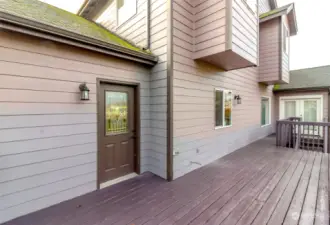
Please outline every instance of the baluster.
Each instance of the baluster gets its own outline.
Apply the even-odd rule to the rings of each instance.
[[[300,142],[301,128],[299,124],[297,124],[298,130],[298,132],[296,142],[295,148],[297,151],[300,147]]]
[[[312,150],[315,151],[316,150],[314,144],[314,131],[315,127],[313,123],[312,136]]]
[[[317,138],[317,146],[319,150],[321,149],[320,142],[320,127],[318,124],[317,129],[318,127]]]
[[[324,138],[324,152],[327,153],[328,151],[328,126],[324,126],[325,133]]]

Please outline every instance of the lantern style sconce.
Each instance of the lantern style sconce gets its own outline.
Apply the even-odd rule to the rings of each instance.
[[[85,101],[88,100],[89,100],[89,91],[90,91],[86,84],[87,83],[84,83],[79,86],[81,96],[81,100]]]
[[[235,95],[234,98],[237,104],[241,104],[242,103],[241,100],[242,100],[240,96],[241,95]]]

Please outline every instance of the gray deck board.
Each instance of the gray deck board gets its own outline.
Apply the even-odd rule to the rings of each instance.
[[[182,225],[186,224],[195,225],[207,224],[212,225],[261,225],[265,224],[274,225],[303,225],[307,224],[324,225],[329,225],[329,159],[328,154],[282,148],[276,148],[274,137],[267,137],[232,153],[206,166],[200,168],[172,182],[167,182],[149,173],[95,192],[82,196],[16,219],[5,224],[8,225],[133,225]]]

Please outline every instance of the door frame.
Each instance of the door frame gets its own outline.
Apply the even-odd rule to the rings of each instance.
[[[137,156],[134,159],[134,172],[140,175],[141,171],[140,161],[141,151],[141,126],[140,103],[140,83],[136,82],[130,82],[101,78],[97,78],[96,86],[96,90],[97,96],[96,95],[97,103],[96,107],[97,109],[97,189],[100,189],[100,148],[101,136],[103,131],[101,129],[99,125],[101,121],[100,120],[100,116],[99,107],[100,101],[99,97],[101,90],[101,84],[110,85],[119,85],[133,87],[134,89],[134,97],[135,101],[134,112],[136,132],[135,145],[135,150],[134,154]]]
[[[323,95],[297,95],[293,96],[283,96],[279,98],[279,119],[281,119],[284,114],[284,104],[283,104],[285,100],[297,100],[312,99],[316,99],[320,100],[320,118],[322,121],[324,117],[323,113],[324,109],[323,102]]]

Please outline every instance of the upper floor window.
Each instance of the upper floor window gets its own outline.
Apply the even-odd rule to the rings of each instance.
[[[96,19],[96,23],[97,22],[109,28],[115,28],[123,24],[124,23],[137,13],[137,0],[112,0],[108,5],[108,6],[104,12]]]
[[[215,89],[215,126],[216,128],[227,127],[232,125],[232,104],[233,100],[232,96],[232,92],[228,90]]]
[[[283,34],[282,36],[283,40],[282,38],[283,52],[285,52],[287,54],[289,54],[289,36],[290,38],[289,32],[287,27],[283,24],[283,30],[282,34]]]

